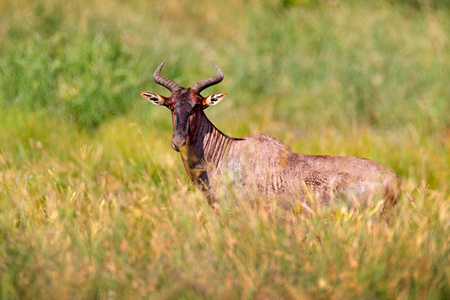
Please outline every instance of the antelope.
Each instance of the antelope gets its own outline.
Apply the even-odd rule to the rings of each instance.
[[[168,89],[171,93],[170,97],[148,92],[140,92],[142,97],[154,104],[167,107],[172,113],[173,134],[171,144],[174,150],[180,152],[182,161],[190,179],[205,192],[210,205],[215,207],[224,178],[228,178],[235,189],[244,191],[249,189],[257,192],[262,198],[285,199],[300,199],[312,194],[326,204],[336,198],[355,199],[361,203],[366,203],[380,195],[384,201],[384,208],[388,205],[395,205],[398,199],[402,182],[394,172],[369,159],[347,156],[308,155],[296,153],[272,136],[258,133],[239,138],[234,138],[224,134],[213,125],[204,113],[204,109],[219,103],[226,97],[228,93],[215,93],[205,97],[200,94],[203,90],[221,82],[224,77],[222,70],[215,64],[216,75],[200,81],[188,88],[184,88],[175,82],[160,75],[165,60],[154,71],[153,78],[156,83]]]

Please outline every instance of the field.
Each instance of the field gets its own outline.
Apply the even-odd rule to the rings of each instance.
[[[210,299],[450,299],[450,1],[444,0],[315,1],[311,0],[229,1],[112,1],[2,0],[0,10],[0,299],[129,299],[142,298],[175,299],[205,298]],[[168,60],[162,73],[186,87],[215,73],[213,62],[223,68],[225,81],[202,93],[227,92],[229,97],[205,113],[222,132],[235,137],[261,132],[274,136],[297,152],[308,154],[352,155],[370,158],[397,172],[416,205],[403,198],[388,224],[380,216],[381,201],[353,212],[343,205],[325,207],[313,204],[309,214],[278,209],[271,214],[239,197],[220,199],[220,211],[212,211],[203,195],[189,181],[178,154],[170,148],[172,128],[169,110],[146,103],[138,94],[142,90],[168,95],[168,91],[153,82],[152,73],[162,60]]]

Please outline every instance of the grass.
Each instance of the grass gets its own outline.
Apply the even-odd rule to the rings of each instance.
[[[450,215],[450,88],[445,79],[450,67],[448,4],[432,1],[349,1],[332,5],[325,1],[263,1],[215,3],[207,1],[130,2],[93,0],[61,5],[58,1],[4,1],[0,3],[0,33],[3,38],[0,53],[0,295],[0,299],[169,298],[277,298],[332,299],[353,298],[450,299],[449,275]],[[261,131],[273,135],[298,152],[304,153],[364,156],[395,170],[416,202],[416,209],[404,198],[389,225],[380,218],[379,204],[351,212],[344,206],[323,207],[314,204],[308,217],[298,211],[276,210],[271,216],[243,199],[220,199],[222,210],[216,214],[199,191],[189,182],[177,153],[170,149],[171,124],[169,111],[146,104],[137,93],[142,89],[167,95],[167,91],[152,82],[153,69],[164,59],[168,60],[162,74],[187,86],[214,73],[213,61],[225,71],[225,81],[208,92],[228,92],[227,100],[206,112],[217,128],[235,137]]]

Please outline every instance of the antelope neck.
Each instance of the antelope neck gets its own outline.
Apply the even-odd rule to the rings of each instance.
[[[202,163],[212,164],[217,167],[219,166],[225,156],[229,153],[231,144],[234,139],[224,134],[211,123],[203,111],[200,111],[196,117],[191,121],[190,132],[190,147],[191,155],[189,157],[200,161]],[[196,156],[193,158],[192,154]]]

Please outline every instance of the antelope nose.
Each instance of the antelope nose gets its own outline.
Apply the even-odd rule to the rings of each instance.
[[[172,137],[172,147],[174,150],[179,152],[179,149],[182,147],[186,146],[187,142],[186,139],[182,139],[174,137],[173,139]]]

